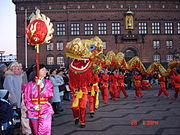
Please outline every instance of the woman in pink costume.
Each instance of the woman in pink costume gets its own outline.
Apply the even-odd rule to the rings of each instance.
[[[53,97],[53,87],[52,82],[43,78],[46,76],[46,69],[44,65],[40,65],[40,78],[39,80],[35,80],[28,83],[25,89],[24,96],[24,101],[26,106],[28,110],[27,114],[29,119],[30,119],[30,126],[32,130],[33,135],[51,135],[51,130],[52,114],[54,113],[51,105],[48,101],[49,99]],[[40,105],[38,105],[38,85],[40,85],[41,90],[40,95]],[[36,72],[35,75],[36,77]]]

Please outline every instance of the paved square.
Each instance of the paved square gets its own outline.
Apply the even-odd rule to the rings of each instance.
[[[64,101],[64,112],[61,112],[61,114],[55,115],[55,118],[53,122],[52,135],[180,135],[180,97],[175,101],[173,100],[174,90],[167,90],[170,95],[170,99],[166,98],[163,94],[159,97],[156,97],[158,90],[146,90],[142,91],[145,97],[138,99],[134,98],[134,90],[127,90],[129,96],[126,100],[121,93],[121,98],[115,101],[109,100],[108,104],[103,104],[102,99],[100,94],[100,107],[96,111],[94,119],[89,117],[88,108],[87,111],[86,121],[87,119],[86,128],[82,129],[74,125],[74,122],[72,112],[70,108],[71,102]]]

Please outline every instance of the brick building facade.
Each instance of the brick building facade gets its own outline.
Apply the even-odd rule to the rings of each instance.
[[[52,43],[48,45],[41,45],[41,62],[49,66],[68,66],[69,62],[69,58],[66,58],[64,49],[68,41],[78,37],[87,39],[98,35],[103,41],[105,55],[108,51],[112,50],[117,53],[121,51],[125,53],[126,60],[128,60],[134,56],[139,56],[144,63],[150,63],[153,61],[159,61],[166,64],[175,57],[179,57],[180,47],[180,4],[179,0],[113,0],[114,1],[106,0],[37,0],[12,0],[16,6],[17,22],[17,58],[19,62],[29,66],[35,62],[35,51],[32,46],[27,46],[27,58],[25,52],[25,37],[24,35],[26,18],[27,16],[27,20],[36,9],[40,9],[42,13],[50,18],[54,26],[53,26],[55,30],[53,35]],[[126,28],[126,17],[129,12],[133,17],[133,28]]]

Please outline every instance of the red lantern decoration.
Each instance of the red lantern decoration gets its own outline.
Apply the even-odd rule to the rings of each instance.
[[[26,29],[26,34],[28,41],[31,45],[34,45],[43,43],[47,35],[48,31],[47,27],[44,21],[40,20],[35,20],[31,22]]]

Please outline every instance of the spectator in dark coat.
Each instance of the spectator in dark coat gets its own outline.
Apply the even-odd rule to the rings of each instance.
[[[68,73],[64,73],[63,77],[65,85],[65,89],[66,87],[64,94],[64,100],[70,101],[71,99],[70,95],[72,94],[70,94],[71,92],[69,88],[69,78]]]
[[[3,85],[5,77],[5,75],[4,77],[6,70],[7,72],[7,66],[5,64],[1,64],[0,67],[0,89],[4,89]]]
[[[0,90],[0,134],[3,135],[13,135],[13,126],[14,128],[13,122],[14,124],[13,119],[14,115],[13,106],[9,103],[7,99],[8,99],[9,92],[6,90]]]

